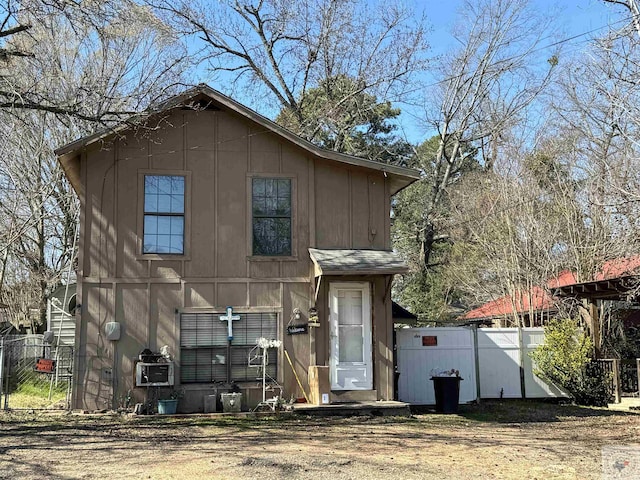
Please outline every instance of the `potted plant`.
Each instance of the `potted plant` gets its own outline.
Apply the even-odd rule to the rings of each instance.
[[[162,399],[158,400],[158,414],[175,414],[177,411],[177,406],[179,401],[184,395],[184,389],[176,389],[172,388],[169,395],[169,399]]]

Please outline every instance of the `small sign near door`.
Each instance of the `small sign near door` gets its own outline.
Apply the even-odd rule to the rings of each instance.
[[[307,334],[308,332],[308,325],[306,324],[299,324],[295,325],[288,325],[287,328],[287,334],[290,335],[294,335]]]
[[[437,346],[437,336],[422,336],[422,346]]]

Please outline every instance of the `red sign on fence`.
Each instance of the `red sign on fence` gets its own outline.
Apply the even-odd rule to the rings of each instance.
[[[437,336],[422,336],[422,345],[425,346],[437,346]]]
[[[54,373],[55,369],[55,360],[40,358],[42,359],[38,359],[36,364],[35,369],[37,372],[46,373]]]

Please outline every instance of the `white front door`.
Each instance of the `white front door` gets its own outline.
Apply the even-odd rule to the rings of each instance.
[[[329,301],[330,323],[330,366],[331,386],[332,390],[373,390],[372,344],[371,333],[371,311],[370,288],[369,283],[349,282],[330,284]]]

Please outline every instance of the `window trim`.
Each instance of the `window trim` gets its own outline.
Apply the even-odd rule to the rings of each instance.
[[[136,238],[136,260],[162,260],[166,261],[177,260],[190,260],[191,218],[191,200],[192,196],[191,185],[191,171],[181,170],[139,169],[138,175],[137,215]],[[145,176],[181,176],[185,178],[184,211],[184,225],[183,254],[158,253],[143,253],[144,233],[144,218]]]
[[[192,382],[182,383],[182,333],[181,322],[182,314],[208,314],[216,316],[225,314],[224,309],[218,308],[209,308],[191,307],[189,308],[178,308],[175,312],[175,321],[178,328],[177,345],[177,353],[176,357],[177,363],[176,377],[179,384],[189,388],[197,388],[221,383],[220,381],[202,382]],[[283,310],[281,307],[239,307],[234,307],[233,313],[242,315],[253,314],[275,314],[276,318],[276,334],[277,340],[283,341],[283,330],[282,326]],[[283,382],[284,375],[282,367],[284,360],[283,348],[278,348],[275,355],[276,375],[275,380],[279,383]],[[241,386],[245,384],[256,385],[256,381],[249,381],[242,380],[233,382]],[[245,344],[244,348],[249,347]]]
[[[247,173],[247,251],[248,253],[247,258],[251,261],[298,261],[298,255],[297,211],[297,175],[289,173]],[[289,179],[291,182],[291,255],[254,255],[253,250],[253,178],[278,179]]]

